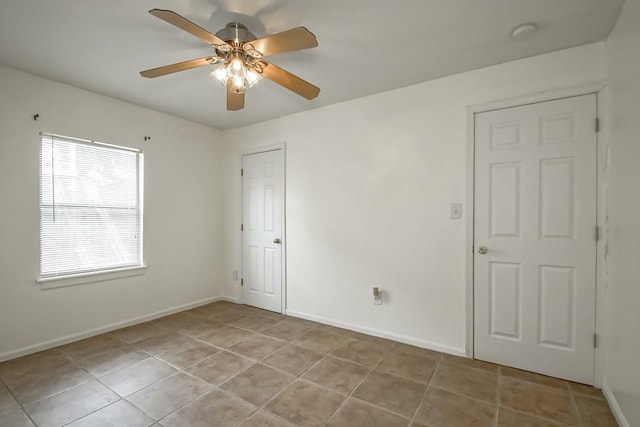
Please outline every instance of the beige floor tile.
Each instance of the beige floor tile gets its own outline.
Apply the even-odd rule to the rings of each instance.
[[[323,355],[312,350],[307,349],[288,344],[266,358],[264,359],[263,363],[290,373],[296,376],[300,375],[309,368],[321,359]]]
[[[204,334],[218,329],[224,327],[224,324],[220,323],[194,316],[195,320],[192,321],[185,325],[180,326],[175,328],[175,331],[189,336],[198,337]]]
[[[88,415],[68,425],[70,427],[148,427],[155,421],[143,413],[125,400],[121,400]]]
[[[228,309],[207,317],[209,319],[219,323],[230,324],[236,322],[249,316],[250,314],[242,309],[234,308]]]
[[[36,423],[40,427],[55,427],[63,425],[75,420],[112,403],[120,398],[105,386],[94,380],[88,383],[40,401],[25,405],[25,410]]]
[[[155,419],[158,420],[173,412],[202,395],[211,389],[211,385],[205,382],[182,373],[178,373],[137,392],[129,396],[127,399],[136,406]]]
[[[451,365],[453,365],[483,370],[493,373],[499,373],[499,365],[479,360],[445,354],[444,353],[441,360]]]
[[[239,427],[293,427],[293,425],[265,411],[262,410],[257,412],[249,418],[240,424]]]
[[[414,381],[428,383],[438,363],[436,360],[408,353],[392,351],[387,353],[380,362],[376,365],[376,369],[406,378]]]
[[[53,349],[10,360],[0,363],[0,376],[4,379],[12,379],[20,377],[28,373],[34,375],[48,372],[61,366],[69,364],[70,359],[57,349]]]
[[[409,420],[376,407],[367,404],[358,400],[350,398],[345,403],[339,410],[330,420],[327,424],[328,427],[349,427],[353,426],[380,427],[405,427],[409,425]]]
[[[303,335],[315,327],[316,326],[301,322],[297,319],[287,318],[262,331],[263,334],[282,340],[290,341]]]
[[[592,397],[594,398],[605,399],[603,394],[601,390],[594,387],[588,385],[569,382],[569,386],[571,391],[575,394]]]
[[[207,317],[220,312],[228,309],[230,306],[226,304],[221,304],[217,302],[195,308],[187,311],[188,313],[204,317]],[[232,304],[231,302],[227,304]]]
[[[256,361],[223,351],[189,368],[188,372],[197,377],[213,385],[217,385],[236,375],[240,372],[246,369],[255,363]]]
[[[0,381],[0,416],[1,416],[7,413],[21,408],[13,397]]]
[[[369,368],[349,362],[345,360],[329,356],[322,360],[308,371],[304,374],[303,378],[329,388],[341,394],[349,394],[364,378],[369,373]]]
[[[459,366],[452,365],[442,362],[438,366],[432,380],[431,385],[438,388],[492,403],[496,403],[497,393],[497,383],[498,375],[492,372]]]
[[[615,427],[618,425],[608,405],[605,400],[576,395],[574,397],[582,427]]]
[[[353,338],[371,343],[376,344],[382,348],[389,350],[396,343],[390,340],[361,333],[356,332],[352,332],[350,335],[351,338]]]
[[[342,335],[346,337],[351,336],[355,333],[354,332],[343,328],[335,327],[330,325],[324,324],[318,324],[314,329],[322,331],[330,332],[334,334]]]
[[[222,427],[231,426],[235,426],[250,415],[255,410],[254,406],[244,401],[217,390],[213,390],[176,412],[163,419],[160,423],[166,427],[209,427],[213,425]]]
[[[514,378],[506,377],[500,377],[500,404],[505,407],[565,424],[574,425],[576,421],[569,392],[555,388],[536,384]]]
[[[100,378],[102,382],[121,396],[125,397],[169,376],[178,373],[176,369],[154,358],[147,358],[147,359],[120,370],[114,372]]]
[[[199,362],[220,351],[222,351],[216,347],[194,340],[188,343],[184,343],[182,346],[165,351],[156,355],[157,358],[178,368],[183,369],[194,364]]]
[[[28,372],[19,377],[4,380],[5,384],[11,391],[18,401],[24,404],[29,403],[46,398],[60,392],[71,389],[80,385],[90,382],[93,378],[81,369],[72,364],[68,363],[44,373],[39,370],[32,372]]]
[[[284,319],[280,318],[275,318],[269,317],[262,315],[249,315],[231,323],[230,325],[239,328],[256,332],[260,332],[264,330],[273,326]]]
[[[257,406],[261,406],[291,383],[296,377],[281,372],[262,364],[256,364],[231,379],[220,386],[221,389],[231,393]]]
[[[96,356],[106,351],[123,345],[123,343],[115,338],[108,334],[104,334],[66,345],[59,348],[61,351],[74,360],[78,361],[81,360]]]
[[[125,343],[131,344],[167,332],[167,329],[160,326],[152,322],[148,322],[139,324],[112,332],[110,335]]]
[[[500,374],[507,377],[515,378],[551,387],[557,388],[563,390],[567,390],[568,382],[560,379],[534,373],[509,367],[503,366],[500,369]]]
[[[516,412],[507,408],[500,408],[498,418],[498,427],[561,427],[565,425],[522,413]]]
[[[419,423],[433,427],[464,426],[474,426],[479,427],[484,426],[491,427],[495,425],[496,405],[461,396],[456,394],[435,388],[430,388],[422,403],[417,411],[415,420]]]
[[[341,334],[337,334],[324,330],[318,330],[317,328],[312,330],[292,341],[293,344],[313,350],[322,353],[327,353],[335,349],[346,340],[347,336]]]
[[[426,349],[421,348],[406,344],[402,343],[395,343],[392,349],[393,352],[401,352],[428,358],[436,360],[440,360],[442,357],[442,353]]]
[[[90,373],[95,376],[102,376],[141,361],[147,358],[149,355],[131,346],[123,346],[108,350],[96,356],[91,357],[78,362],[79,365]]]
[[[348,338],[343,344],[331,353],[332,355],[358,363],[366,366],[373,367],[384,355],[388,349],[386,345],[374,342],[359,340],[361,339]]]
[[[254,335],[252,332],[229,326],[223,326],[221,328],[199,335],[199,339],[201,340],[219,347],[228,348],[239,342],[244,340]]]
[[[258,360],[263,358],[274,352],[286,344],[287,342],[261,335],[254,335],[230,347],[229,350],[247,357]]]
[[[201,317],[197,316],[185,311],[186,312],[181,312],[160,318],[152,321],[153,323],[172,330],[176,331],[181,328],[185,327],[194,322],[203,320]]]
[[[144,339],[135,343],[135,346],[152,355],[158,354],[162,352],[179,348],[193,341],[193,339],[172,331],[171,332],[167,332]]]
[[[297,426],[322,426],[340,405],[344,399],[344,397],[320,387],[309,383],[298,380],[270,402],[265,408],[267,410]]]
[[[34,427],[34,425],[26,415],[21,409],[14,409],[0,415],[0,426],[13,427]]]
[[[392,411],[406,417],[412,417],[421,400],[426,388],[426,385],[385,373],[377,371],[372,371],[356,389],[351,396]]]

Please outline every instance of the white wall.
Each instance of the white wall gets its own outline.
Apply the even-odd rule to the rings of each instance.
[[[608,333],[605,337],[607,347],[605,385],[613,394],[630,426],[640,426],[640,370],[638,365],[640,361],[640,311],[638,307],[640,299],[640,93],[640,3],[636,1],[627,1],[620,18],[606,46],[607,72],[610,83],[610,132],[612,143],[610,161],[609,208],[610,230],[609,248]]]
[[[159,311],[217,296],[222,263],[221,242],[216,238],[222,231],[220,155],[221,134],[217,131],[160,113],[5,68],[0,67],[0,361],[32,346]],[[40,131],[89,139],[144,149],[145,156],[145,260],[149,267],[145,275],[123,279],[42,291],[35,282],[39,272],[38,179],[38,135]],[[152,141],[144,142],[143,136],[152,136]],[[37,122],[31,117],[37,113],[41,116]]]
[[[225,189],[225,279],[227,296],[239,298],[239,282],[231,282],[231,270],[240,268],[240,226],[241,212],[240,149],[287,142],[287,309],[294,313],[370,329],[422,345],[456,353],[464,353],[465,337],[465,221],[449,219],[449,203],[465,201],[467,125],[467,106],[603,80],[603,44],[594,44],[464,73],[243,128],[226,132]],[[383,307],[372,305],[371,287],[376,284],[386,293]]]

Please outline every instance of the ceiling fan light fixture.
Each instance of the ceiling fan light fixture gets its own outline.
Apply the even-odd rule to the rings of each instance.
[[[252,87],[259,82],[262,78],[258,73],[248,67],[246,63],[240,59],[234,58],[232,61],[228,61],[221,65],[212,72],[212,76],[224,86],[226,87],[229,79],[231,79],[231,83],[234,90],[244,91],[244,90]]]

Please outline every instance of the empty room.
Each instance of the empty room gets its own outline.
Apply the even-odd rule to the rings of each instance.
[[[0,427],[376,426],[381,427],[640,426],[640,30],[640,2],[633,0],[324,0],[114,0],[1,0],[0,11]]]

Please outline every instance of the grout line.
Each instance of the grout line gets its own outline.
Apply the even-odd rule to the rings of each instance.
[[[25,410],[24,406],[16,397],[12,390],[8,387],[4,381],[4,380],[0,375],[0,385],[4,386],[4,387],[15,402],[18,406],[21,411],[30,421],[35,426],[37,426],[36,422],[33,420],[29,413]]]
[[[350,398],[353,398],[353,394],[364,382],[371,374],[374,370],[375,366],[391,351],[395,344],[393,344],[385,350],[376,363],[374,363],[372,367],[367,367],[369,371],[362,379],[350,392],[347,396],[330,416],[326,420],[324,425],[327,425],[331,420],[334,417],[340,412]],[[387,411],[387,409],[381,408],[376,405],[371,405]],[[343,343],[347,341],[347,338]]]
[[[426,396],[431,387],[434,378],[440,366],[442,359],[441,357],[437,362],[421,398],[416,407],[410,421],[409,425],[412,425],[414,423],[418,413],[426,398]]]

